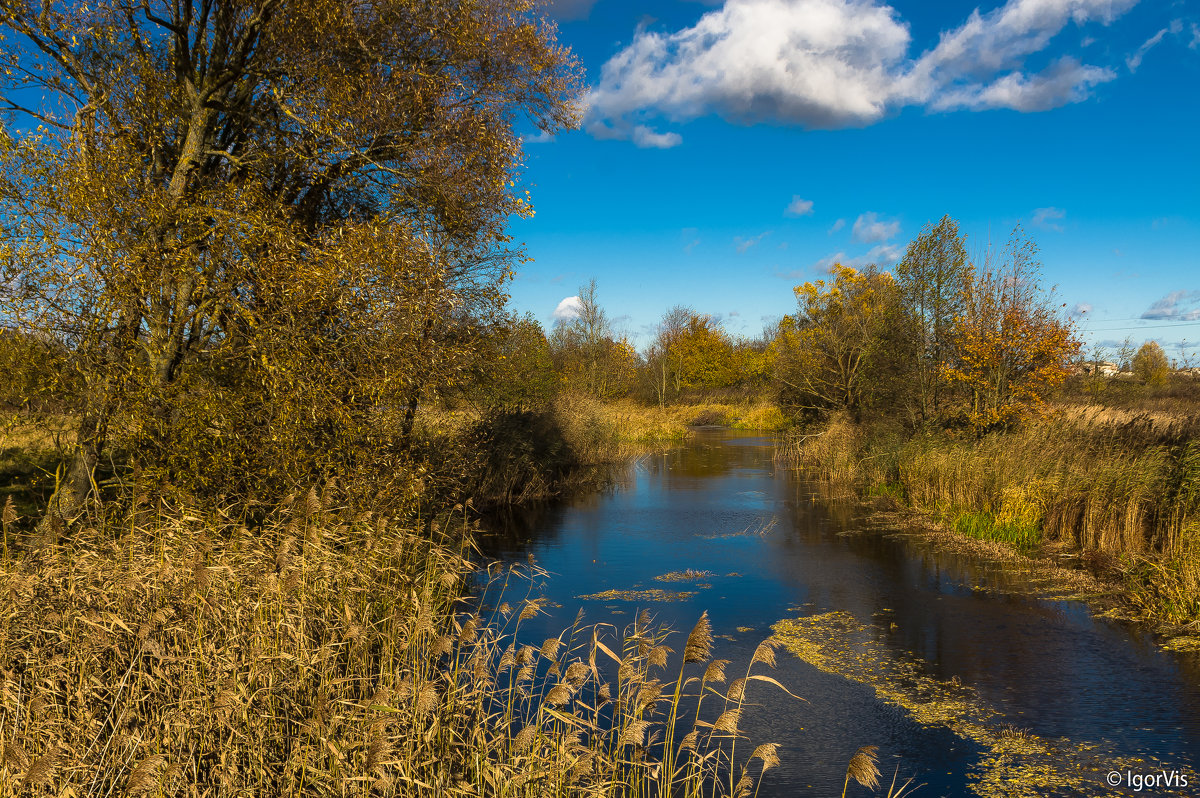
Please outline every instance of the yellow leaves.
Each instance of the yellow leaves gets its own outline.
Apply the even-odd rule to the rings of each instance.
[[[1014,260],[1006,269],[975,274],[966,291],[966,311],[955,319],[953,335],[959,361],[956,367],[946,369],[945,374],[950,381],[966,388],[972,397],[966,416],[977,433],[1017,422],[1041,405],[1046,392],[1063,381],[1067,375],[1066,361],[1080,346],[1069,321],[1061,318],[1049,297],[1038,290],[1031,260]]]

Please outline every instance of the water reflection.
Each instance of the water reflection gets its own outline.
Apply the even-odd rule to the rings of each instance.
[[[784,617],[838,610],[850,613],[898,657],[919,658],[928,677],[970,685],[1008,721],[1041,736],[1094,743],[1123,756],[1150,756],[1176,764],[1200,782],[1200,674],[1195,656],[1165,654],[1135,630],[1093,618],[1081,604],[1031,598],[1026,576],[1012,568],[958,554],[938,552],[908,538],[855,533],[864,520],[854,503],[825,500],[811,483],[774,467],[770,439],[737,433],[705,431],[692,444],[670,453],[643,458],[621,472],[612,489],[559,504],[521,510],[493,523],[483,543],[488,556],[518,561],[530,556],[552,575],[543,589],[556,608],[527,628],[532,640],[568,626],[582,606],[591,622],[629,623],[638,603],[582,601],[579,596],[611,590],[681,589],[698,592],[694,599],[672,604],[647,604],[662,622],[684,631],[707,609],[719,638],[716,656],[744,664],[774,622]],[[809,703],[797,704],[764,693],[751,697],[770,702],[747,713],[745,727],[753,740],[781,742],[784,765],[768,774],[762,795],[838,795],[846,762],[859,745],[877,744],[888,762],[927,784],[921,795],[963,794],[979,757],[979,747],[943,728],[922,728],[899,708],[877,700],[871,688],[815,669],[794,657],[782,656],[778,676]],[[704,588],[658,582],[654,577],[688,568],[711,573]]]

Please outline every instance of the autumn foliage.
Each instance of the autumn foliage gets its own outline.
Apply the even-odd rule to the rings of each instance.
[[[845,410],[860,418],[865,411],[897,416],[913,424],[962,424],[977,433],[1013,425],[1041,407],[1047,395],[1067,377],[1067,361],[1079,348],[1071,325],[1052,295],[1040,286],[1036,246],[1017,229],[1002,253],[986,252],[981,264],[970,263],[956,225],[947,217],[915,239],[898,269],[899,281],[874,267],[860,270],[836,263],[829,278],[807,282],[795,288],[799,311],[783,320],[774,343],[775,377],[784,403],[807,412]]]
[[[895,285],[890,275],[873,270],[860,271],[836,263],[831,271],[832,279],[807,282],[794,289],[799,307],[797,315],[783,319],[775,343],[776,375],[787,403],[802,410],[843,409],[857,413],[869,405],[878,381],[877,369],[884,357],[884,334],[895,299]]]
[[[1066,380],[1068,359],[1080,349],[1071,324],[1049,294],[1040,290],[1035,248],[1031,241],[1023,240],[1018,228],[1005,251],[1005,261],[995,268],[989,264],[971,274],[963,292],[964,308],[953,324],[958,358],[944,370],[948,379],[966,391],[965,417],[972,428],[980,432],[1011,425],[1041,407],[1048,392]]]

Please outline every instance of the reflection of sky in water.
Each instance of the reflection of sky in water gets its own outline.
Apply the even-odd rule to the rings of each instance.
[[[970,684],[1010,722],[1044,737],[1066,736],[1077,742],[1106,740],[1123,756],[1154,755],[1200,777],[1200,664],[1195,658],[1160,653],[1149,639],[1116,624],[1094,621],[1082,605],[1029,598],[1020,593],[1022,576],[990,563],[934,551],[903,539],[837,533],[855,528],[854,509],[818,500],[811,485],[772,466],[770,439],[720,431],[701,433],[692,445],[668,454],[645,457],[623,472],[611,489],[554,506],[514,513],[505,531],[482,541],[490,556],[523,561],[529,555],[551,574],[543,593],[558,606],[525,627],[532,643],[559,633],[583,606],[588,622],[630,623],[638,607],[647,605],[660,621],[680,631],[672,647],[681,650],[684,636],[705,609],[719,638],[715,655],[744,664],[774,621],[792,614],[842,610],[877,628],[888,647],[925,659],[930,677]],[[798,703],[761,685],[749,696],[764,706],[748,709],[744,727],[754,742],[780,742],[782,765],[768,775],[761,795],[839,795],[846,762],[860,745],[879,744],[882,768],[889,776],[895,767],[927,784],[919,795],[961,794],[976,749],[943,729],[919,729],[899,709],[877,702],[869,688],[821,672],[782,652],[776,676],[808,703]],[[713,573],[696,597],[684,602],[647,604],[583,601],[575,597],[615,589],[697,590],[693,583],[659,583],[654,576],[690,568]]]

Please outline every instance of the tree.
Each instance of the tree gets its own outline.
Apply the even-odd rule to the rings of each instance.
[[[1072,325],[1051,293],[1041,290],[1036,243],[1025,237],[1019,225],[1014,231],[997,265],[992,252],[985,253],[985,264],[974,272],[965,289],[963,310],[956,319],[954,329],[955,362],[945,370],[948,381],[962,386],[970,396],[964,413],[969,424],[978,433],[1013,424],[1043,404],[1046,394],[1068,376],[1068,360],[1079,348]]]
[[[948,386],[946,368],[953,360],[954,319],[962,312],[966,286],[971,270],[965,247],[965,238],[959,234],[956,221],[945,215],[936,225],[926,225],[919,236],[910,243],[904,257],[896,268],[896,279],[902,307],[910,322],[906,328],[912,336],[911,377],[916,415],[922,423],[938,417],[942,412]]]
[[[1117,354],[1117,364],[1119,372],[1131,372],[1133,368],[1133,358],[1136,352],[1133,345],[1131,337],[1127,336],[1124,340]]]
[[[503,301],[502,284],[521,255],[504,232],[508,218],[529,213],[527,198],[512,187],[522,159],[514,124],[523,116],[547,131],[575,123],[579,68],[526,0],[337,3],[332,0],[97,0],[89,3],[6,0],[0,6],[0,32],[10,40],[1,55],[0,100],[18,119],[0,137],[0,204],[3,322],[64,342],[81,377],[81,412],[74,455],[51,509],[69,519],[82,509],[119,408],[144,457],[166,456],[180,444],[178,420],[229,407],[236,393],[236,439],[258,434],[262,441],[372,429],[380,408],[400,408],[399,432],[407,439],[418,403],[427,390],[458,379],[475,319],[492,316]]]
[[[532,410],[546,406],[554,395],[557,379],[553,365],[549,344],[541,326],[530,313],[523,317],[509,316],[490,333],[485,350],[481,354],[481,374],[478,379],[476,394],[485,407],[502,411]]]
[[[1147,341],[1138,350],[1132,360],[1132,370],[1136,379],[1144,385],[1159,386],[1165,384],[1171,369],[1165,353],[1159,344],[1154,341]]]
[[[804,410],[846,409],[858,414],[873,401],[876,386],[874,379],[877,367],[883,360],[882,333],[896,302],[896,285],[891,276],[871,268],[860,271],[836,263],[831,271],[833,279],[804,283],[794,289],[799,305],[798,316],[783,318],[776,341],[775,377],[782,387],[781,396],[785,402]]]
[[[694,313],[692,309],[682,305],[676,305],[665,313],[657,328],[655,340],[648,349],[646,359],[655,393],[661,407],[665,405],[667,396],[672,393],[678,395],[682,387],[681,376],[682,368],[680,342]]]
[[[731,340],[718,321],[711,316],[691,312],[683,327],[675,334],[671,347],[672,359],[675,364],[674,373],[678,392],[679,388],[712,388],[728,386],[737,382],[738,378]]]
[[[594,278],[579,289],[577,313],[571,319],[558,319],[551,334],[550,343],[556,366],[566,383],[598,398],[607,398],[626,393],[635,379],[637,352],[624,336],[618,338],[613,331],[606,313],[599,303],[596,282]]]

